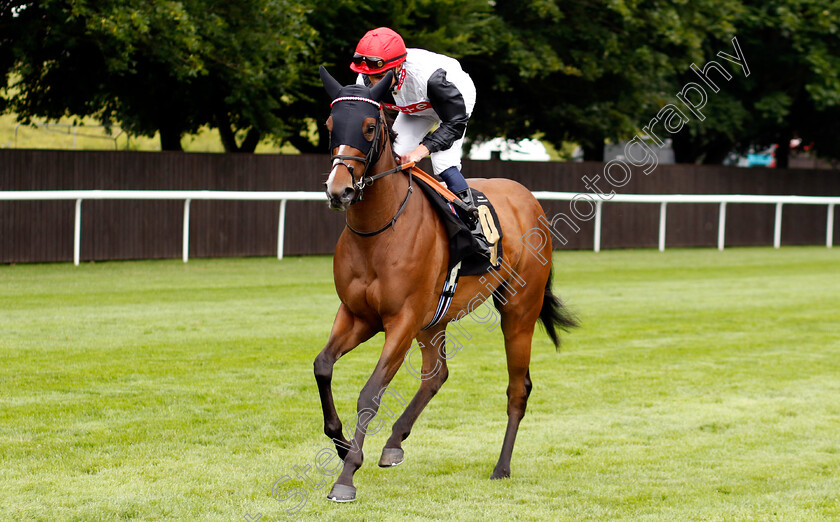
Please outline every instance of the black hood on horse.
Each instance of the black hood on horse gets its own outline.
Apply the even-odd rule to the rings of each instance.
[[[333,122],[333,126],[330,136],[330,151],[341,145],[348,145],[357,149],[364,154],[368,153],[375,140],[369,141],[364,137],[363,124],[366,118],[373,118],[379,121],[380,111],[380,101],[386,93],[392,82],[393,72],[389,72],[383,79],[370,89],[364,85],[353,84],[346,86],[340,85],[322,65],[320,71],[322,82],[328,94],[333,101],[331,115]]]

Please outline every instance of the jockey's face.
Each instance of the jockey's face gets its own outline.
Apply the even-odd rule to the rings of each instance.
[[[372,75],[368,75],[369,80],[370,80],[372,85],[375,85],[383,79],[390,69]],[[402,66],[401,65],[393,69],[394,73],[392,82],[392,86],[396,82],[396,78],[399,76]]]

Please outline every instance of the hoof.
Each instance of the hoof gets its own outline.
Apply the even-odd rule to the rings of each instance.
[[[384,448],[378,465],[381,467],[392,467],[401,464],[404,460],[404,451],[400,448]]]
[[[356,500],[356,488],[353,486],[338,484],[335,483],[327,497],[330,500],[337,502],[351,502]]]
[[[490,480],[494,480],[510,478],[510,471],[508,470],[494,470],[493,474],[491,475]]]

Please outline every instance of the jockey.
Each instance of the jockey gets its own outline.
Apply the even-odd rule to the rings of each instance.
[[[418,162],[430,154],[434,172],[444,180],[448,188],[464,202],[473,218],[476,212],[470,190],[460,170],[462,149],[466,127],[475,103],[476,91],[470,76],[463,71],[458,61],[450,57],[421,49],[407,49],[401,36],[390,28],[381,27],[367,32],[358,43],[350,68],[360,74],[356,83],[371,86],[381,80],[390,69],[394,71],[391,93],[393,100],[386,96],[383,107],[399,111],[392,127],[397,135],[393,148],[401,163]]]

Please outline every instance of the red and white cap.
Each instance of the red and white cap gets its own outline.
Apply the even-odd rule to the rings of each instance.
[[[401,36],[391,28],[381,27],[369,31],[361,38],[356,48],[350,68],[355,72],[368,75],[377,74],[392,68],[396,67],[405,61],[407,52],[405,44]]]

